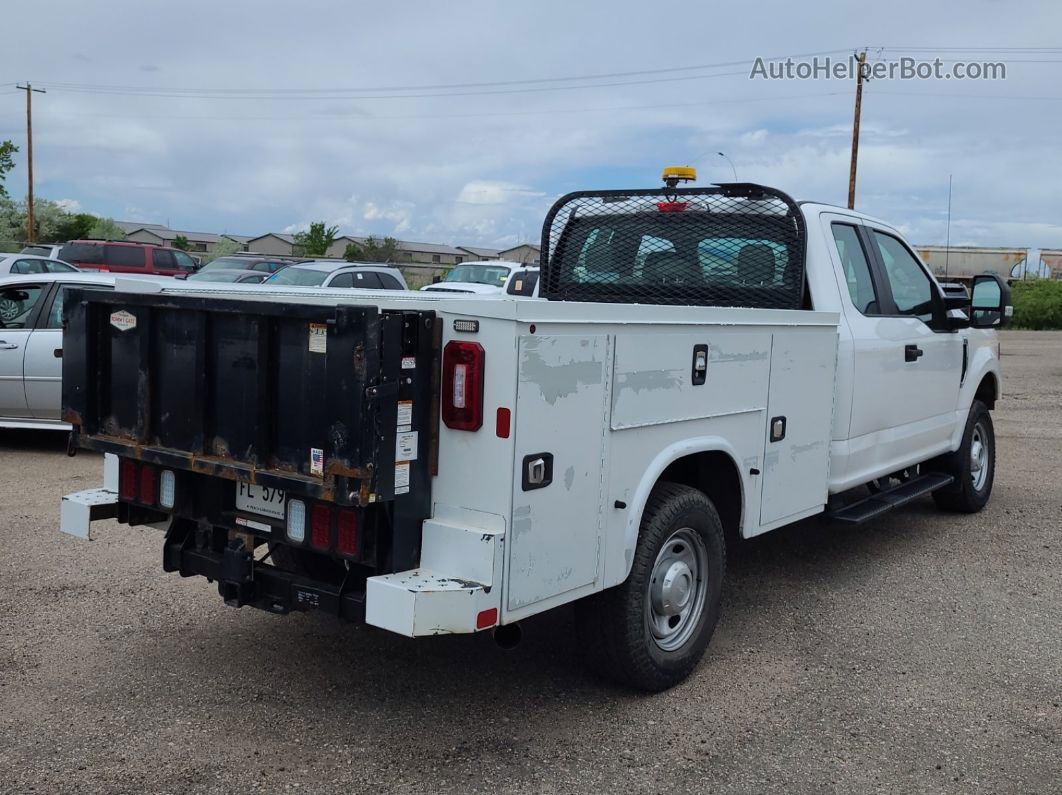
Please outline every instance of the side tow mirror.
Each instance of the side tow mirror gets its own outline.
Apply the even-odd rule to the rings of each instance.
[[[1011,289],[999,275],[994,273],[976,275],[973,280],[971,294],[971,326],[975,328],[1001,328],[1009,324],[1013,311],[1011,300]]]

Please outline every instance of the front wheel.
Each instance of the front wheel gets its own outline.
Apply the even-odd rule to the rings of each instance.
[[[968,513],[980,511],[988,502],[994,482],[995,446],[993,421],[987,406],[979,401],[974,401],[971,407],[960,448],[955,452],[936,460],[934,468],[952,475],[956,480],[951,484],[932,493],[937,505],[946,510]]]
[[[655,487],[644,512],[631,572],[624,583],[576,603],[577,624],[584,657],[593,669],[615,681],[648,691],[661,691],[682,682],[700,661],[718,622],[722,584],[725,568],[725,546],[722,525],[712,502],[702,493],[688,486],[663,482]]]

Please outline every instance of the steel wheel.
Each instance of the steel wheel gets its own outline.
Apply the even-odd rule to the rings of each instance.
[[[987,435],[982,424],[978,422],[973,429],[970,447],[970,477],[974,491],[981,491],[987,479],[989,468],[988,464],[989,452]]]
[[[656,559],[648,588],[646,618],[649,630],[657,646],[664,651],[672,651],[684,645],[697,627],[705,600],[708,567],[707,550],[700,534],[691,528],[682,528],[675,531],[662,546]]]

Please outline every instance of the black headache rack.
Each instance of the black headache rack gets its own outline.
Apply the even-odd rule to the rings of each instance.
[[[301,551],[348,561],[371,573],[415,567],[419,561],[420,523],[430,513],[430,478],[437,433],[433,408],[437,377],[438,328],[434,312],[382,310],[373,306],[325,306],[180,295],[71,290],[64,305],[63,418],[72,425],[71,446],[121,456],[119,519],[132,524],[158,520],[163,513],[189,520],[167,538],[166,569],[215,577],[224,559],[258,567],[225,548],[238,532],[251,554],[256,543],[280,541]],[[264,492],[281,490],[287,500],[273,517],[239,509],[236,496],[240,480]],[[286,513],[292,498],[299,499],[305,514],[303,538],[293,540],[286,532]],[[174,472],[174,506],[160,503],[158,472]],[[356,541],[342,545],[344,510],[356,524]]]
[[[803,216],[795,200],[777,189],[750,183],[728,183],[705,188],[671,188],[574,192],[560,198],[546,216],[541,239],[541,295],[549,299],[567,301],[805,309],[805,262],[806,234]]]

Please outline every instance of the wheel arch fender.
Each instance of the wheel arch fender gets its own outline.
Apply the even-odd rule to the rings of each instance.
[[[643,515],[652,490],[667,471],[684,462],[703,458],[707,454],[729,469],[726,475],[736,481],[738,488],[732,504],[734,510],[728,511],[729,521],[724,518],[724,526],[727,531],[740,533],[745,514],[746,495],[746,485],[738,464],[739,456],[731,444],[721,436],[691,438],[676,442],[664,448],[653,458],[643,474],[629,502],[627,517],[621,540],[622,556],[614,555],[608,556],[603,576],[603,587],[607,588],[623,582],[630,573]],[[703,491],[711,498],[711,494],[698,483],[683,478],[678,480]]]

